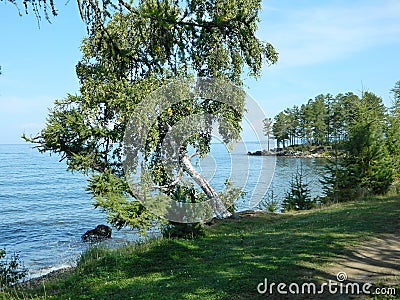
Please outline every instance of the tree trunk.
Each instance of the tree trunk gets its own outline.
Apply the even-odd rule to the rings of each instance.
[[[218,218],[225,218],[231,216],[231,213],[227,209],[225,205],[221,200],[218,194],[208,182],[192,165],[189,157],[185,155],[181,160],[184,169],[200,187],[211,201],[212,206],[214,211]]]

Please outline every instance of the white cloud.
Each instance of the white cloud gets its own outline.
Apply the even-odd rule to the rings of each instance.
[[[308,65],[332,60],[344,57],[350,54],[360,52],[376,46],[399,43],[400,29],[400,1],[365,1],[361,2],[343,1],[334,5],[321,1],[312,1],[312,5],[290,6],[290,3],[281,9],[270,7],[265,7],[260,28],[260,37],[272,43],[281,55],[277,65],[286,66],[295,66]]]

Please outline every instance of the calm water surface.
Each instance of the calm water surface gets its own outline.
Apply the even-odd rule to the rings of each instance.
[[[29,145],[0,145],[0,248],[6,248],[8,253],[15,252],[19,253],[25,264],[30,270],[33,277],[66,266],[74,265],[82,252],[89,246],[81,241],[80,236],[87,230],[106,223],[106,215],[100,211],[93,209],[91,196],[85,191],[86,178],[78,173],[67,172],[65,162],[59,162],[59,157],[39,153]],[[239,210],[248,209],[264,197],[270,185],[278,199],[282,199],[296,168],[302,167],[315,197],[322,192],[318,179],[323,171],[324,161],[316,159],[277,158],[275,167],[275,157],[267,157],[247,156],[243,149],[235,153],[229,153],[223,144],[212,145],[212,156],[197,164],[197,168],[210,180],[217,190],[222,190],[226,179],[232,174],[231,179],[238,182],[246,193],[245,197],[236,203]],[[131,230],[114,231],[111,244],[119,244],[129,241],[134,241],[139,238],[136,232]],[[246,143],[246,150],[253,151],[260,149],[258,143]],[[273,176],[271,186],[269,178]]]

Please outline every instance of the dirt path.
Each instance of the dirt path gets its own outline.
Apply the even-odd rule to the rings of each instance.
[[[348,284],[358,283],[361,288],[368,283],[372,285],[368,290],[370,293],[374,293],[376,287],[392,288],[394,286],[398,287],[400,284],[400,234],[386,234],[376,238],[369,239],[363,244],[345,253],[327,267],[319,278],[320,282],[325,284],[331,281],[337,284],[337,294],[331,294],[326,286],[323,294],[277,295],[268,298],[268,299],[303,300],[309,299],[318,300],[343,300],[366,299],[400,299],[399,290],[396,290],[394,295],[390,296],[386,295],[367,295],[362,293],[358,294],[344,292],[340,293],[338,290],[339,283]],[[344,280],[338,280],[337,273],[347,278]]]
[[[330,274],[337,274],[340,272],[345,272],[349,281],[353,282],[374,283],[380,283],[386,286],[400,284],[400,234],[386,234],[377,238],[373,238],[344,256],[335,261],[329,271]]]
[[[333,262],[324,271],[325,276],[319,278],[321,282],[327,282],[331,281],[344,284],[351,283],[359,283],[360,287],[367,283],[374,285],[368,290],[373,294],[376,287],[383,287],[388,288],[400,285],[400,234],[386,234],[376,238],[370,239],[363,244],[347,252]],[[371,294],[369,296],[364,294],[330,294],[326,289],[323,295],[304,296],[300,296],[294,299],[336,300],[367,299],[399,299],[398,290],[394,296],[375,295],[376,298]],[[340,279],[346,276],[346,280],[337,280],[340,272]]]

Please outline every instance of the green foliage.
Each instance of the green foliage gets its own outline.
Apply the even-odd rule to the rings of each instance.
[[[353,185],[364,188],[369,192],[375,194],[384,194],[388,189],[393,180],[393,173],[391,159],[386,146],[384,128],[385,109],[382,103],[382,99],[371,93],[366,92],[358,104],[354,120],[350,126],[349,135],[349,140],[347,144],[348,157],[345,161],[345,167]]]
[[[150,227],[155,225],[155,216],[146,210],[142,204],[131,196],[129,190],[129,186],[124,178],[117,176],[110,170],[105,170],[104,172],[95,174],[89,179],[87,190],[92,193],[96,201],[93,206],[100,208],[107,213],[109,223],[119,229],[125,226],[128,226],[141,229],[144,233],[146,228]]]
[[[304,179],[304,174],[302,168],[299,170],[298,168],[290,183],[290,187],[286,194],[282,204],[284,211],[299,210],[307,210],[313,208],[315,204],[315,202],[311,197],[309,185]]]
[[[279,142],[285,143],[285,138],[292,145],[300,139],[300,146],[288,146],[293,149],[306,150],[311,144],[334,148],[331,152],[332,157],[326,167],[326,174],[322,179],[323,187],[325,196],[324,201],[333,202],[339,202],[369,194],[383,194],[387,192],[395,176],[399,176],[400,172],[400,95],[400,83],[396,83],[392,91],[394,96],[393,106],[388,114],[380,98],[369,92],[363,93],[361,98],[351,93],[339,94],[335,97],[329,94],[317,96],[314,100],[309,100],[307,104],[300,107],[295,106],[291,109],[287,109],[275,116],[274,134]],[[288,202],[293,201],[288,194]]]
[[[165,225],[162,229],[162,233],[163,237],[168,238],[178,238],[191,239],[196,238],[202,236],[204,236],[204,229],[202,224],[200,223],[182,223],[170,222],[170,224]]]
[[[263,131],[265,135],[267,138],[267,142],[268,146],[267,151],[270,151],[270,138],[272,137],[273,131],[273,120],[270,118],[265,118],[263,121]]]
[[[79,95],[68,95],[64,99],[56,101],[54,107],[49,113],[45,127],[37,137],[24,137],[27,141],[36,143],[39,151],[59,154],[66,161],[69,170],[83,172],[89,176],[88,190],[95,198],[95,206],[106,211],[110,222],[118,228],[125,226],[145,228],[161,221],[144,208],[137,193],[133,193],[127,183],[123,166],[123,143],[125,130],[132,115],[140,105],[145,111],[152,108],[151,99],[145,98],[160,87],[173,82],[188,82],[197,76],[232,82],[241,87],[243,70],[249,70],[249,75],[256,77],[260,74],[263,63],[276,63],[277,53],[271,45],[257,39],[256,33],[261,1],[248,0],[232,1],[166,1],[143,0],[134,4],[121,1],[115,6],[108,2],[81,1],[81,15],[90,26],[89,34],[81,46],[83,57],[75,67],[81,85]],[[244,109],[244,93],[237,93],[234,100],[236,109],[216,99],[186,97],[161,111],[147,133],[144,147],[140,149],[149,173],[148,182],[154,182],[164,195],[174,196],[184,184],[179,179],[182,170],[168,170],[163,161],[168,153],[163,152],[163,142],[170,128],[192,115],[205,114],[213,116],[199,132],[188,137],[175,155],[181,159],[188,156],[188,150],[191,146],[201,156],[205,156],[210,150],[212,124],[219,120],[219,131],[226,142],[234,141],[239,135]],[[211,196],[204,192],[191,193],[192,197],[177,197],[183,201],[201,201]],[[233,189],[228,189],[223,196],[230,199],[238,193]],[[162,196],[154,198],[154,205],[162,204]],[[135,127],[131,135],[139,135],[144,132]],[[144,185],[141,194],[147,197],[149,188]],[[183,88],[178,93],[191,94]]]
[[[220,197],[223,203],[226,203],[228,207],[227,206],[228,211],[232,214],[234,214],[236,210],[235,204],[234,202],[239,199],[244,197],[247,193],[245,192],[240,189],[233,186],[232,182],[230,182],[227,178],[224,184],[226,188],[221,192],[220,193]]]
[[[348,139],[348,132],[351,121],[354,117],[355,104],[359,101],[358,96],[351,93],[344,94],[338,94],[335,98],[330,94],[322,95],[318,95],[315,99],[311,99],[305,104],[286,109],[275,116],[275,121],[273,127],[273,133],[279,145],[281,143],[285,149],[285,142],[288,141],[288,146],[297,144],[308,145],[316,145],[323,146],[338,142],[345,141]]]
[[[6,256],[6,252],[4,249],[0,249],[0,290],[7,286],[9,286],[25,278],[29,271],[24,267],[18,254],[12,254],[8,260]]]
[[[349,175],[346,169],[344,161],[346,159],[340,155],[336,150],[332,157],[328,159],[328,160],[324,168],[325,172],[320,181],[321,182],[324,195],[321,199],[323,204],[330,203],[334,203],[343,202],[355,199],[360,196],[360,191],[357,187],[352,179]]]
[[[329,123],[326,123],[330,120],[327,116],[328,104],[327,106],[326,100],[330,100],[330,96],[329,94],[325,96],[321,95],[317,96],[314,101],[310,100],[308,103],[309,107],[309,112],[313,112],[309,116],[308,121],[312,129],[313,143],[317,145],[321,145],[326,144],[327,129],[329,128]]]
[[[277,199],[276,198],[273,187],[270,187],[265,197],[259,204],[259,208],[262,210],[273,213],[279,212],[281,208],[280,201]]]
[[[282,143],[282,147],[285,148],[285,140],[289,138],[289,134],[288,131],[289,127],[287,119],[287,116],[282,112],[275,116],[275,121],[273,124],[273,134],[277,141],[277,145],[279,148],[279,144]]]
[[[261,8],[261,1],[251,1],[247,0],[235,1],[183,1],[179,3],[172,1],[141,0],[134,6],[130,6],[125,13],[116,13],[112,16],[104,29],[100,26],[95,27],[90,33],[91,49],[85,49],[98,57],[113,56],[123,65],[133,63],[128,70],[134,78],[151,72],[164,76],[168,73],[177,74],[180,70],[186,74],[194,71],[199,77],[227,77],[235,83],[240,84],[240,77],[244,66],[248,66],[251,76],[258,76],[264,61],[274,63],[277,58],[277,54],[271,45],[260,41],[255,35],[258,19],[258,15]],[[122,75],[122,70],[115,70]]]
[[[393,96],[392,106],[389,111],[390,113],[387,118],[386,139],[388,150],[392,158],[394,176],[397,178],[400,178],[400,80],[395,85],[391,91]]]
[[[400,108],[400,80],[396,82],[394,86],[391,90],[391,91],[393,95],[393,101],[394,107],[393,107],[397,112]]]
[[[353,117],[349,122],[347,131],[348,139],[345,144],[346,155],[340,159],[336,156],[326,167],[327,174],[322,181],[324,185],[325,194],[329,201],[338,202],[370,194],[383,194],[387,192],[393,180],[393,159],[390,148],[393,133],[387,132],[386,111],[382,103],[382,99],[372,93],[366,92],[361,99],[353,104]]]

